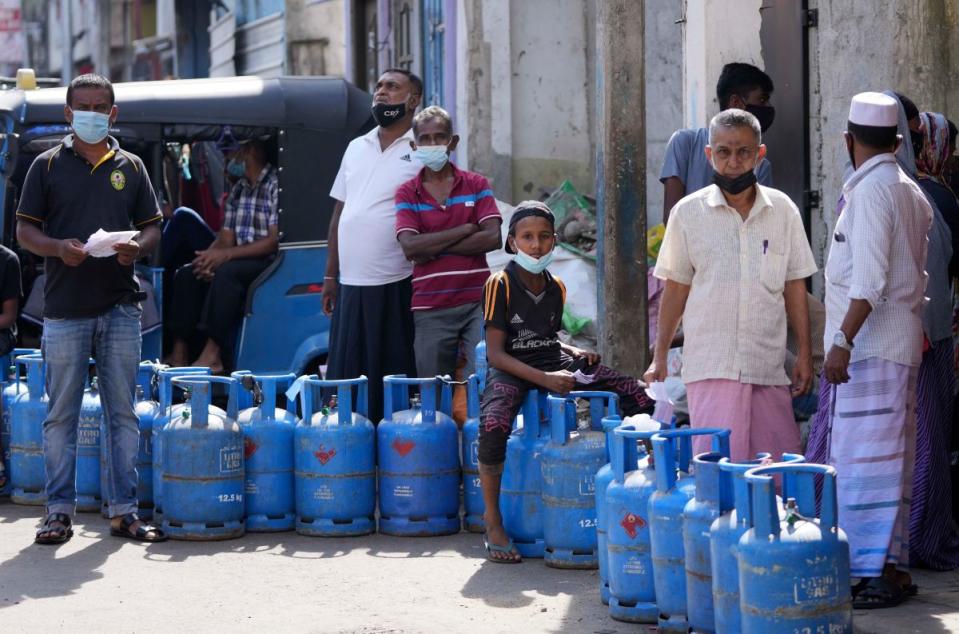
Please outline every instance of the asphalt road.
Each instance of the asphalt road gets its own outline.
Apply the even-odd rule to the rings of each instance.
[[[292,533],[252,534],[237,540],[207,543],[173,541],[149,546],[109,536],[107,521],[97,515],[79,514],[73,540],[59,547],[35,546],[32,540],[41,509],[0,503],[0,633],[64,629],[77,632],[195,632],[222,631],[368,633],[501,632],[505,633],[562,632],[605,634],[653,631],[649,627],[619,623],[609,618],[598,597],[596,571],[556,571],[533,559],[516,566],[486,562],[480,536],[466,533],[439,538],[399,538],[380,535],[341,539],[309,538]],[[916,571],[913,576],[920,587],[920,596],[893,610],[856,611],[856,632],[889,634],[959,632],[959,574]]]

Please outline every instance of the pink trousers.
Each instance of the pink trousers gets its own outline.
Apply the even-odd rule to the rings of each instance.
[[[707,379],[686,384],[691,428],[727,428],[731,429],[730,444],[731,460],[736,461],[752,460],[758,452],[769,452],[777,462],[784,452],[798,453],[801,448],[799,428],[795,421],[789,387],[746,384],[738,381],[722,379]],[[711,451],[711,439],[707,437],[696,437],[693,444],[694,454]]]

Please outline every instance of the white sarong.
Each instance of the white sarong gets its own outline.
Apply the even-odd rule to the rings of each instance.
[[[916,419],[915,414],[917,369],[878,358],[869,358],[849,365],[849,383],[834,387],[834,410],[831,416],[830,464],[838,470],[837,486],[840,526],[850,542],[851,577],[879,577],[885,564],[893,564],[900,568],[908,567],[908,528],[915,454]]]

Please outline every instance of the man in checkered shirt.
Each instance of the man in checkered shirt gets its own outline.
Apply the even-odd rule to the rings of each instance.
[[[169,361],[173,365],[187,365],[189,342],[199,330],[206,337],[203,349],[192,365],[208,367],[216,374],[232,367],[235,337],[248,287],[271,262],[278,248],[278,181],[276,168],[268,161],[266,145],[259,139],[240,144],[230,157],[226,170],[236,181],[226,202],[223,226],[210,248],[198,252],[193,262],[180,268],[175,275],[173,305],[168,322],[176,339]]]

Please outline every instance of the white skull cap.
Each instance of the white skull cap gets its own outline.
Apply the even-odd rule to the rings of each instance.
[[[898,127],[899,105],[896,99],[885,94],[876,92],[862,92],[853,97],[850,106],[848,121],[855,124],[873,127]]]

